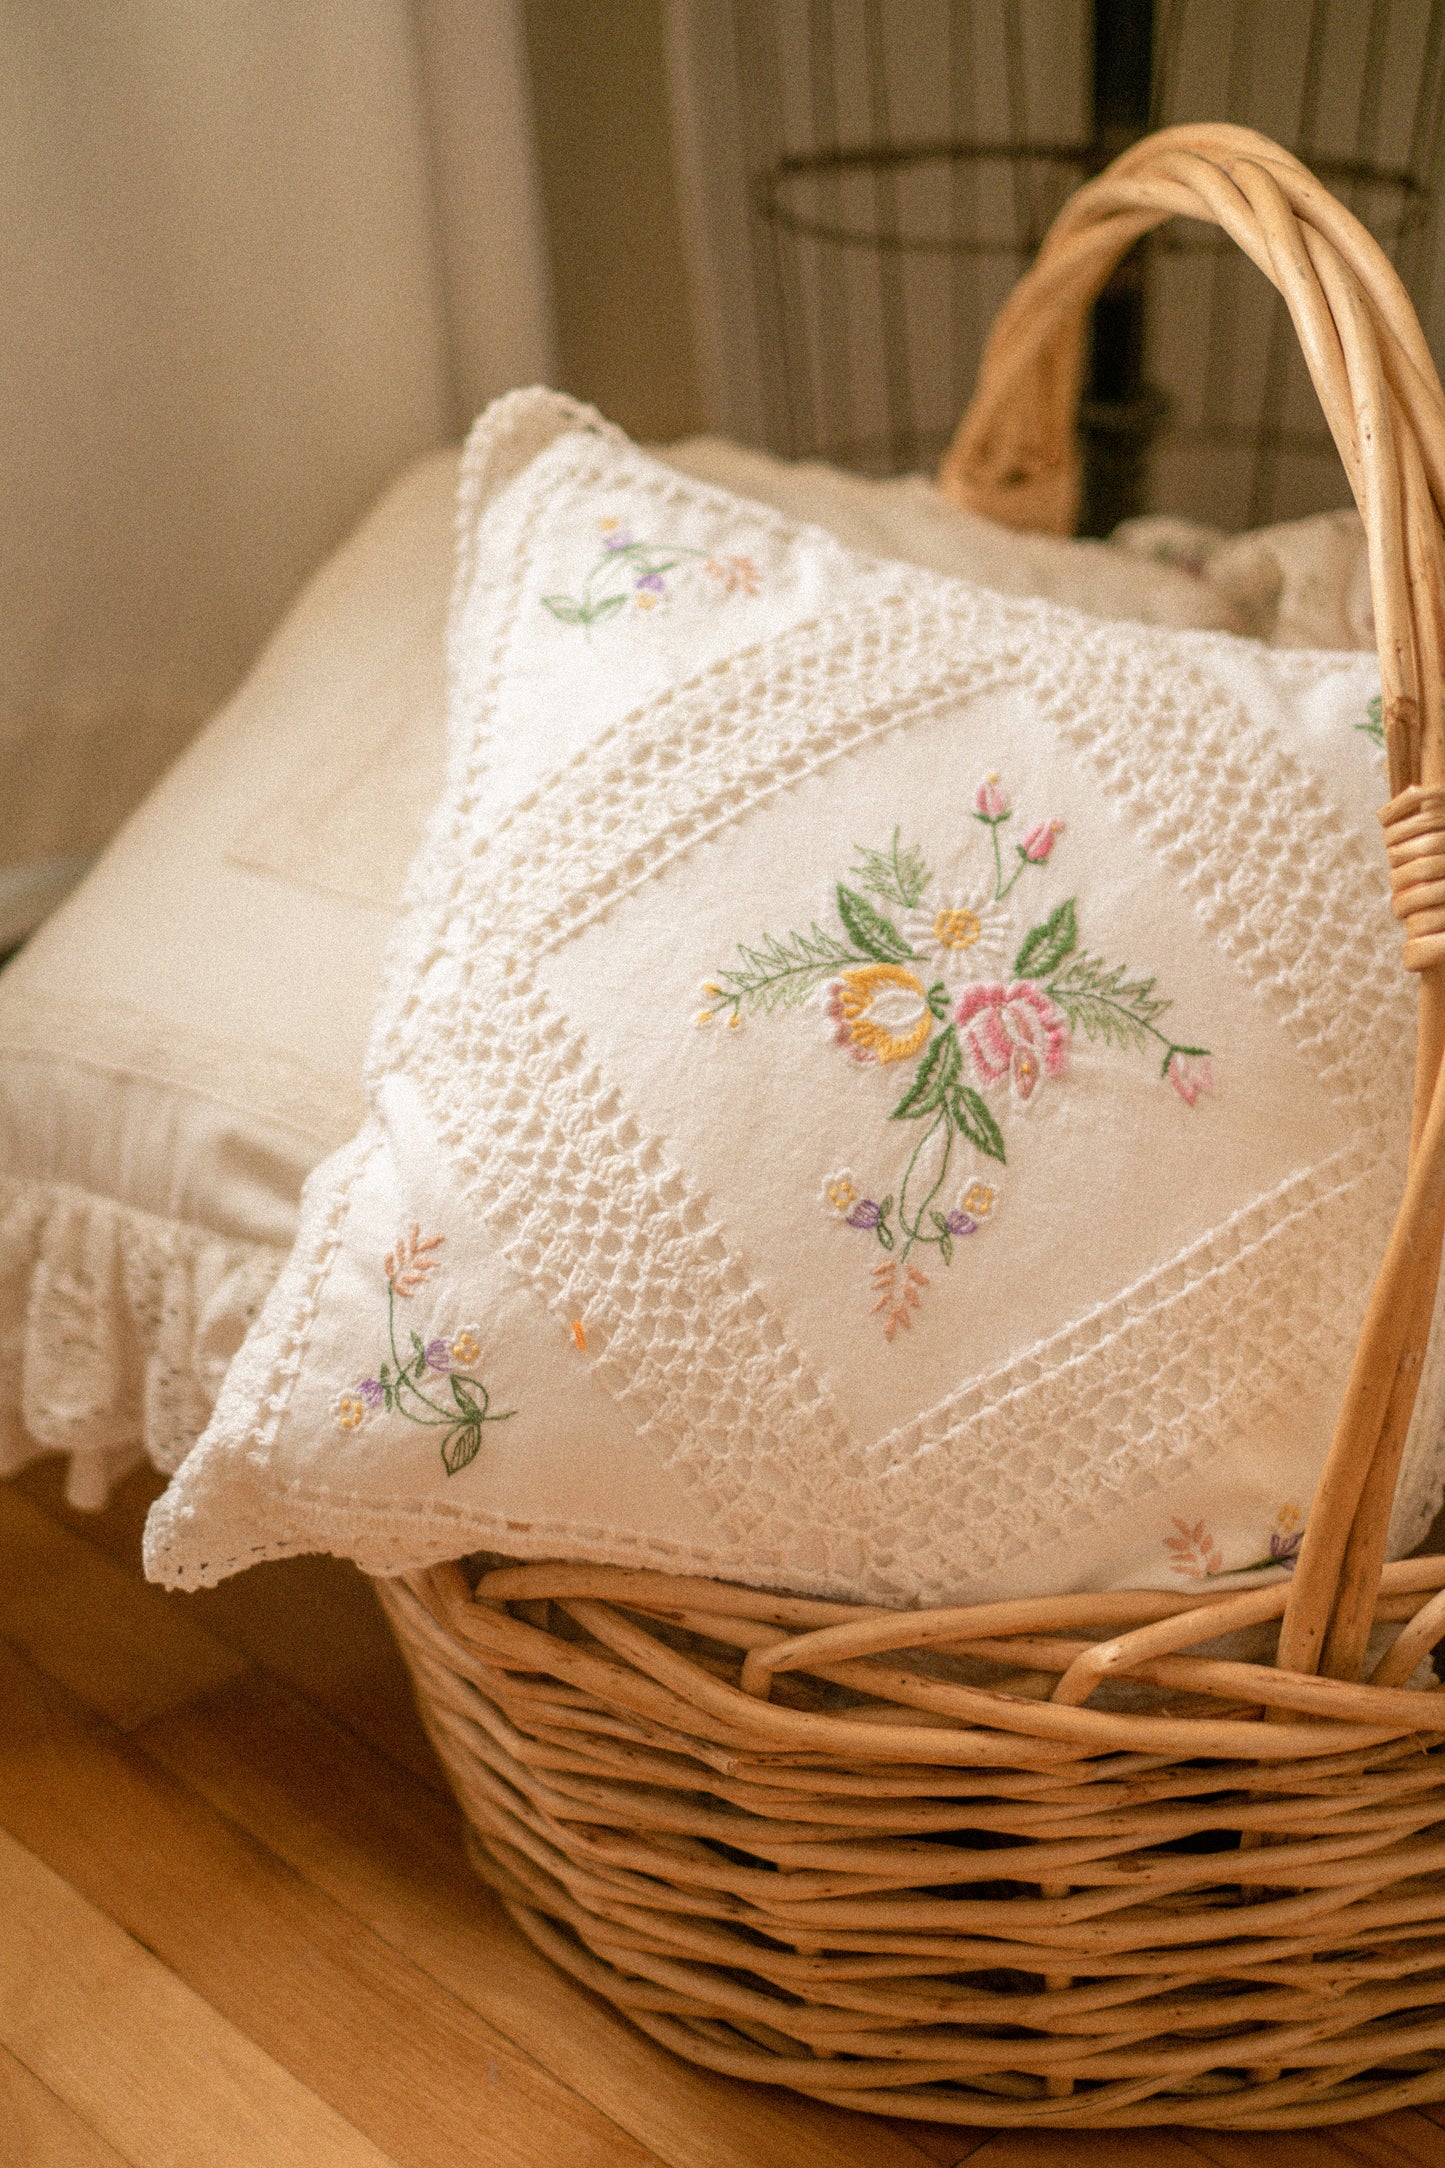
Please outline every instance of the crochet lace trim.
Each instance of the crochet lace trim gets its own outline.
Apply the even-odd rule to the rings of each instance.
[[[279,1251],[145,1213],[74,1187],[0,1176],[0,1476],[10,1474],[44,1451],[70,1455],[67,1496],[77,1507],[101,1507],[112,1484],[144,1456],[167,1474],[179,1466],[208,1422],[226,1367],[258,1313],[283,1261]]]

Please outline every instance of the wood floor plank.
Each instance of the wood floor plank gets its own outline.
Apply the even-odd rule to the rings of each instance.
[[[0,2161],[18,2168],[135,2168],[4,2047],[0,2047]]]
[[[923,2123],[901,2118],[879,2118],[884,2127],[904,2131],[923,2151],[936,2168],[959,2168],[959,2164],[970,2160],[995,2134],[987,2128],[971,2129],[960,2125]]]
[[[139,1736],[146,1750],[348,1911],[604,2110],[672,2168],[922,2168],[926,2160],[950,2168],[983,2142],[983,2134],[891,2124],[704,2073],[670,2056],[560,1974],[519,1933],[465,1861],[458,1812],[259,1675],[252,1674],[215,1696],[159,1720]]]
[[[323,1555],[263,1563],[211,1590],[182,1594],[148,1590],[153,1604],[208,1633],[246,1660],[264,1665],[363,1738],[440,1790],[445,1784],[415,1712],[408,1677],[367,1577],[348,1562]],[[67,1506],[63,1493],[63,1462],[52,1458],[33,1463],[10,1482],[14,1490],[54,1521],[142,1581],[141,1541],[147,1509],[164,1481],[148,1467],[134,1471],[116,1489],[105,1509],[93,1515]]]
[[[37,1665],[123,1731],[239,1675],[245,1659],[207,1632],[200,1619],[175,1608],[159,1590],[147,1586],[35,1506],[10,1485],[0,1483],[0,1631]]]
[[[14,1839],[0,1831],[0,2042],[89,2126],[129,2159],[157,2168],[389,2168],[387,2157],[182,1983],[149,1953]]]
[[[1038,2131],[1018,2130],[996,2133],[973,2156],[972,2168],[1200,2168],[1200,2157],[1186,2141],[1186,2134],[1160,2129],[1116,2131]],[[1257,2168],[1264,2168],[1266,2154],[1256,2155]]]
[[[123,1738],[87,1718],[68,1695],[0,1644],[0,1824],[147,1949],[240,2032],[355,2125],[402,2168],[534,2168],[555,2162],[570,2168],[651,2168],[651,2156],[596,2109],[519,2051],[508,2039]]]
[[[1201,2131],[1188,2134],[1198,2154],[1217,2168],[1258,2168],[1267,2159],[1270,2168],[1445,2168],[1445,2135],[1424,2116],[1412,2111],[1404,2111],[1357,2123],[1310,2130],[1262,2134]]]

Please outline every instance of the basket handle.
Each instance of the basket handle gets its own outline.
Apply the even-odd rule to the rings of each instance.
[[[1071,198],[992,326],[974,396],[940,468],[938,488],[953,501],[1013,527],[1072,533],[1081,483],[1075,433],[1089,308],[1123,255],[1143,235],[1176,214],[1220,225],[1283,294],[1366,529],[1379,655],[1391,802],[1382,810],[1396,915],[1406,924],[1405,965],[1420,974],[1421,996],[1409,1178],[1390,1242],[1373,1290],[1285,1612],[1277,1660],[1284,1669],[1357,1677],[1384,1556],[1389,1516],[1434,1307],[1445,1212],[1445,740],[1442,730],[1442,655],[1445,644],[1445,397],[1408,294],[1374,237],[1291,154],[1248,128],[1207,125],[1170,128],[1141,140]]]

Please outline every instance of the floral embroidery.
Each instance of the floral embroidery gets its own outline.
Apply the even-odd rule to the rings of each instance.
[[[1367,705],[1367,720],[1353,724],[1354,729],[1368,736],[1377,745],[1383,748],[1385,740],[1383,718],[1382,695],[1375,695]]]
[[[615,616],[629,606],[642,610],[654,609],[669,593],[667,576],[692,563],[715,581],[722,596],[759,594],[759,575],[754,562],[745,555],[714,556],[703,550],[681,545],[656,544],[638,540],[614,517],[598,522],[603,538],[601,551],[576,595],[554,594],[541,597],[543,606],[562,623],[582,626],[589,635],[592,625]]]
[[[471,1323],[425,1342],[414,1329],[410,1334],[410,1351],[404,1358],[397,1344],[395,1304],[398,1298],[408,1301],[439,1267],[435,1253],[443,1246],[443,1235],[423,1237],[417,1224],[385,1255],[384,1271],[388,1286],[388,1343],[391,1361],[382,1361],[376,1374],[339,1393],[332,1405],[333,1418],[342,1430],[354,1431],[377,1409],[398,1415],[414,1423],[444,1430],[439,1449],[448,1476],[471,1464],[480,1450],[482,1424],[508,1420],[515,1410],[492,1413],[488,1388],[469,1372],[482,1356],[480,1328]],[[422,1388],[436,1378],[447,1379],[451,1406]]]
[[[1064,822],[1054,819],[1035,823],[1027,832],[1022,843],[1013,847],[1019,862],[1005,882],[999,830],[1012,816],[1011,803],[999,785],[997,777],[990,775],[975,793],[974,817],[990,829],[995,871],[995,897],[999,900],[1006,898],[1027,866],[1044,863],[1050,855],[1057,837],[1063,830]]]
[[[807,929],[739,944],[736,963],[705,982],[697,1022],[739,1028],[745,1017],[818,1004],[834,1043],[862,1070],[914,1067],[888,1119],[924,1124],[895,1184],[865,1185],[847,1168],[825,1178],[821,1200],[830,1221],[872,1237],[887,1256],[872,1267],[872,1305],[888,1339],[910,1324],[929,1280],[913,1253],[930,1249],[948,1267],[960,1240],[979,1231],[996,1211],[999,1190],[974,1171],[955,1192],[960,1152],[1002,1165],[1007,1157],[998,1093],[1027,1109],[1047,1084],[1066,1078],[1074,1036],[1113,1047],[1160,1053],[1160,1074],[1190,1109],[1214,1086],[1209,1051],[1174,1040],[1160,1023],[1171,1005],[1149,978],[1137,978],[1080,948],[1076,898],[1067,898],[1021,935],[1006,904],[1023,875],[1048,863],[1065,825],[1055,817],[1033,822],[1007,855],[1001,835],[1014,810],[997,776],[989,776],[975,792],[971,816],[988,830],[993,879],[962,874],[924,901],[935,880],[919,846],[903,846],[898,828],[886,850],[858,846],[850,880],[834,887],[838,928],[815,919]]]
[[[442,1246],[444,1238],[440,1236],[422,1237],[418,1226],[414,1225],[409,1234],[401,1237],[392,1251],[387,1253],[384,1262],[385,1276],[395,1292],[408,1299],[438,1267],[432,1253]]]
[[[1012,984],[977,984],[968,989],[956,1010],[956,1022],[981,1084],[988,1085],[1010,1078],[1018,1098],[1027,1103],[1043,1076],[1060,1077],[1066,1068],[1070,1033],[1067,1019],[1036,983],[1021,980]]]
[[[1176,1533],[1163,1539],[1164,1547],[1171,1555],[1171,1571],[1188,1578],[1209,1578],[1227,1574],[1257,1572],[1280,1567],[1293,1572],[1304,1533],[1301,1510],[1295,1502],[1288,1502],[1279,1508],[1268,1541],[1267,1554],[1244,1565],[1226,1566],[1223,1553],[1203,1520],[1190,1524],[1175,1515],[1171,1522]]]
[[[917,975],[897,964],[873,963],[843,972],[830,991],[826,1009],[838,1042],[856,1062],[885,1064],[913,1058],[920,1051],[932,1028],[933,1016],[925,989]]]

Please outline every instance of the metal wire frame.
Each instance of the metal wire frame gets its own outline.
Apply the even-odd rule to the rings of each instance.
[[[742,114],[753,187],[753,263],[770,439],[777,449],[883,473],[932,464],[969,394],[986,325],[1069,192],[1103,162],[1082,80],[1073,88],[1076,128],[1039,129],[1038,13],[1023,0],[957,0],[934,8],[928,25],[929,109],[947,125],[919,132],[914,111],[899,112],[898,0],[733,0]],[[1151,476],[1156,507],[1191,511],[1187,476],[1207,461],[1221,524],[1242,525],[1345,500],[1342,477],[1306,386],[1285,311],[1215,234],[1188,229],[1153,243],[1144,276],[1151,315],[1169,329],[1170,257],[1204,257],[1189,268],[1190,382],[1172,381],[1168,355],[1150,355],[1165,394],[1143,416],[1165,414]],[[1274,127],[1390,248],[1429,326],[1445,116],[1445,0],[1370,0],[1360,41],[1358,0],[1313,0],[1295,9],[1289,75],[1298,92],[1292,128]],[[1155,0],[1151,127],[1191,116],[1190,56],[1204,34],[1225,59],[1221,118],[1256,119],[1263,22],[1278,45],[1281,17],[1246,0]],[[1333,58],[1344,26],[1359,64],[1346,126]],[[1406,32],[1417,50],[1408,129],[1400,130],[1399,50]],[[1227,467],[1234,477],[1221,505],[1219,477]]]

